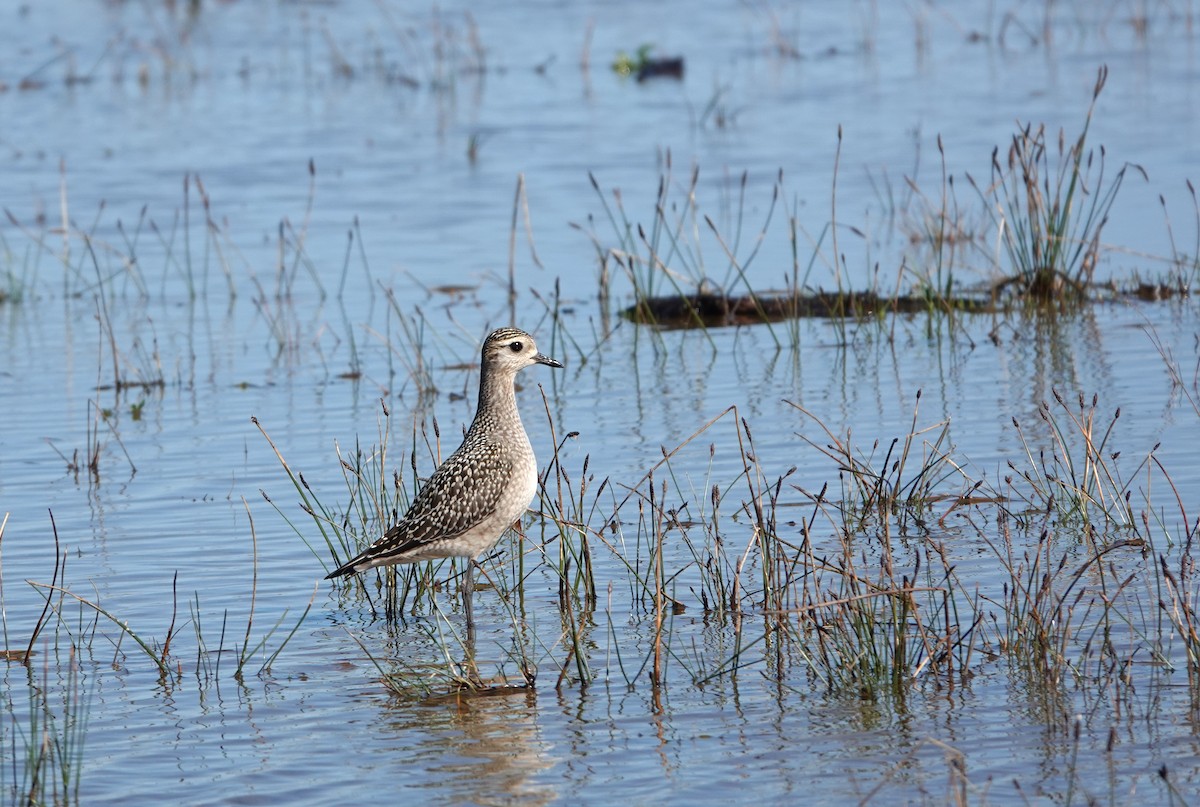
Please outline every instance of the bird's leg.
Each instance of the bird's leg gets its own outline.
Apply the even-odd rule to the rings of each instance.
[[[474,589],[474,572],[475,562],[473,558],[467,558],[464,579],[463,601],[466,620],[466,626],[468,647],[473,651],[475,639],[475,626],[472,601]]]

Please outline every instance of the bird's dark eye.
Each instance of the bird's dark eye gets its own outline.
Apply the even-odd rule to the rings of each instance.
[[[518,341],[513,341],[509,346],[514,353],[518,353],[522,351],[523,347],[522,342]]]

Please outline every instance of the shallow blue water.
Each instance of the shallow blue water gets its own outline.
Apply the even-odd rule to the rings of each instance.
[[[7,647],[23,647],[43,600],[24,580],[50,583],[55,545],[50,512],[67,557],[65,583],[156,644],[168,635],[174,613],[177,680],[164,679],[128,636],[70,601],[52,630],[92,637],[81,661],[88,725],[79,787],[83,803],[329,803],[396,791],[402,797],[445,803],[769,800],[948,801],[952,782],[993,803],[1058,797],[1075,781],[1091,795],[1124,802],[1164,764],[1186,786],[1196,780],[1194,727],[1179,672],[1156,690],[1153,672],[1141,682],[1146,701],[1114,705],[1103,694],[1069,691],[1055,707],[1005,659],[980,660],[974,679],[948,692],[925,683],[902,702],[830,697],[800,664],[773,680],[767,663],[699,688],[692,674],[734,652],[727,624],[709,624],[685,574],[674,595],[689,607],[671,623],[678,654],[665,692],[635,673],[653,644],[613,552],[597,548],[601,604],[589,637],[595,683],[554,686],[565,655],[554,577],[529,542],[526,593],[539,684],[532,693],[433,705],[387,694],[357,638],[387,663],[437,658],[428,633],[457,625],[454,601],[439,594],[446,618],[421,613],[394,630],[321,583],[327,554],[253,416],[324,501],[345,505],[336,448],[379,443],[380,398],[392,412],[392,464],[410,485],[413,431],[440,429],[442,455],[472,416],[478,340],[514,315],[568,366],[533,369],[518,397],[543,467],[557,439],[576,478],[586,456],[595,482],[634,485],[663,453],[734,405],[767,475],[813,493],[839,476],[818,446],[828,437],[787,400],[879,458],[913,425],[945,422],[965,474],[995,481],[1027,461],[1011,420],[1046,447],[1053,437],[1037,415],[1057,391],[1099,396],[1101,419],[1121,408],[1112,443],[1133,486],[1176,526],[1175,491],[1139,464],[1154,445],[1185,505],[1200,491],[1200,421],[1150,338],[1157,334],[1195,397],[1197,309],[1191,300],[1105,303],[1046,327],[1039,320],[969,316],[929,331],[926,317],[654,334],[614,318],[598,302],[596,247],[618,245],[588,174],[648,228],[669,150],[673,202],[680,209],[695,165],[699,214],[687,227],[685,275],[724,280],[727,258],[702,215],[746,258],[769,209],[778,170],[786,209],[777,208],[747,277],[756,288],[781,288],[793,269],[787,215],[798,224],[811,286],[833,287],[839,274],[828,235],[839,124],[844,137],[836,176],[842,283],[892,289],[899,264],[921,265],[905,176],[937,199],[939,133],[962,208],[986,221],[963,171],[986,182],[993,147],[1005,149],[1017,120],[1079,130],[1100,64],[1110,69],[1090,142],[1105,145],[1113,170],[1126,160],[1141,164],[1150,181],[1128,175],[1104,237],[1101,275],[1160,277],[1173,250],[1158,197],[1165,198],[1179,251],[1197,236],[1184,180],[1195,173],[1194,32],[1167,8],[1155,13],[1143,38],[1117,6],[1051,5],[1051,43],[1042,8],[831,4],[775,8],[709,2],[703,6],[522,4],[471,19],[456,5],[414,12],[379,4],[204,4],[190,19],[182,5],[68,3],[7,7],[0,14],[0,255],[14,299],[0,304],[0,512]],[[743,468],[731,414],[673,458],[671,493],[695,510],[714,482],[727,485]],[[688,59],[684,81],[635,83],[612,75],[616,52],[649,42]],[[493,591],[480,591],[480,656],[511,675],[513,622]],[[20,784],[9,756],[27,730],[26,668],[6,666],[6,788]],[[943,533],[963,574],[996,586],[995,555],[950,519]],[[967,283],[994,276],[995,241],[983,237],[954,270]],[[31,673],[55,698],[68,660],[44,642]],[[519,210],[513,260],[517,298],[508,299],[509,245],[518,175],[524,176],[533,249]],[[280,621],[240,683],[231,676],[253,605],[252,646]],[[1047,713],[1084,714],[1082,754]],[[255,674],[312,599],[312,610],[267,673]],[[112,379],[162,378],[162,387],[111,390]],[[615,269],[612,308],[629,302],[629,282]],[[807,516],[812,506],[797,490],[783,506]],[[262,491],[319,549],[314,557]],[[434,462],[420,437],[415,447],[422,475]],[[99,446],[98,474],[86,469],[89,446]],[[437,391],[424,397],[417,377],[427,371]]]

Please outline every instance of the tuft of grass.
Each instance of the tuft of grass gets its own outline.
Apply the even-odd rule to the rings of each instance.
[[[320,534],[329,557],[329,563],[308,538],[308,532],[292,520],[264,490],[259,492],[286,521],[327,571],[358,553],[400,517],[410,498],[400,471],[390,463],[391,412],[382,400],[378,444],[365,450],[359,445],[346,456],[339,445],[335,447],[347,494],[346,502],[341,505],[327,504],[301,473],[293,469],[257,419],[251,418],[274,452],[300,499],[300,505]],[[432,598],[436,590],[434,578],[443,561],[377,569],[373,575],[355,575],[334,581],[335,588],[365,599],[374,614],[382,611],[388,621],[400,620],[406,609],[417,607],[423,598]],[[416,478],[418,434],[414,428],[410,455],[414,484]]]
[[[653,325],[658,321],[653,302],[664,295],[676,298],[691,326],[705,329],[707,324],[696,297],[726,297],[739,286],[745,289],[753,309],[759,313],[758,321],[768,323],[746,274],[764,241],[780,197],[780,185],[775,183],[771,200],[753,244],[743,256],[742,243],[745,224],[747,173],[742,174],[737,186],[738,200],[725,235],[715,221],[703,213],[698,203],[700,173],[696,166],[682,185],[676,187],[671,156],[668,151],[655,196],[653,214],[648,225],[632,220],[626,210],[621,190],[613,190],[611,204],[594,176],[589,175],[616,243],[609,247],[593,228],[586,229],[600,259],[601,299],[607,299],[611,277],[610,262],[623,272],[633,288],[635,320]],[[705,253],[715,248],[724,259],[710,262]],[[709,273],[724,273],[718,282]]]
[[[1123,478],[1117,462],[1122,452],[1112,450],[1110,443],[1120,415],[1119,406],[1106,422],[1098,416],[1099,395],[1094,393],[1089,402],[1081,392],[1073,408],[1058,390],[1051,391],[1058,410],[1043,400],[1037,415],[1051,438],[1050,446],[1033,450],[1029,436],[1015,417],[1012,421],[1023,449],[1026,465],[1022,470],[1010,460],[1007,467],[1022,476],[1029,486],[1027,501],[1033,506],[1055,510],[1061,524],[1088,526],[1096,522],[1101,530],[1128,528],[1134,526],[1136,518],[1132,505],[1131,479],[1140,471],[1140,465],[1127,480]]]
[[[1055,157],[1044,125],[1025,124],[1014,136],[1003,160],[998,149],[993,150],[990,186],[985,192],[969,177],[991,214],[1013,274],[999,284],[998,291],[1013,287],[1020,297],[1039,303],[1076,303],[1086,299],[1102,251],[1101,235],[1127,170],[1131,167],[1146,176],[1140,167],[1126,162],[1106,184],[1105,171],[1106,152],[1102,145],[1097,152],[1088,145],[1088,135],[1097,102],[1107,79],[1107,67],[1100,68],[1080,135],[1068,144],[1064,131],[1058,133]]]
[[[31,668],[27,681],[27,721],[23,731],[13,723],[20,737],[13,737],[15,751],[18,738],[24,747],[12,761],[13,781],[8,783],[9,763],[0,764],[0,788],[13,797],[12,803],[68,805],[79,805],[84,751],[92,699],[92,687],[83,683],[76,652],[71,647],[66,662],[51,667],[50,655],[46,657],[40,682]],[[12,693],[5,693],[5,709],[13,710]]]
[[[954,457],[954,447],[950,440],[950,422],[944,421],[918,429],[921,390],[915,396],[911,428],[905,436],[891,438],[880,459],[881,441],[874,439],[868,452],[856,446],[850,431],[843,438],[829,430],[811,411],[796,403],[786,402],[800,413],[814,420],[826,437],[822,443],[800,434],[802,440],[834,462],[838,466],[847,523],[855,532],[874,524],[887,531],[893,519],[902,532],[912,525],[921,527],[932,504],[969,494],[948,492],[948,482],[958,478],[966,488],[972,484]]]

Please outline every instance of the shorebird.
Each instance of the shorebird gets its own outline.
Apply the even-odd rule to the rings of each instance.
[[[516,404],[514,381],[519,370],[537,363],[561,369],[562,363],[539,352],[532,336],[516,328],[500,328],[487,336],[482,346],[479,396],[476,413],[461,445],[433,472],[401,519],[365,550],[327,575],[326,579],[348,576],[371,568],[451,557],[469,558],[466,572],[464,602],[468,633],[473,633],[474,622],[471,600],[475,559],[494,544],[528,508],[536,493],[538,476],[535,456]]]

